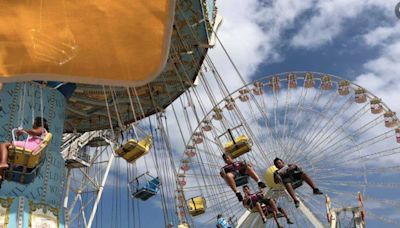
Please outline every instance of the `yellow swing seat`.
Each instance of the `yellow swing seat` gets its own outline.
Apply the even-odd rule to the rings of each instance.
[[[51,133],[47,133],[42,142],[37,149],[33,150],[30,150],[23,147],[15,146],[13,145],[8,148],[9,150],[9,163],[14,165],[17,166],[22,166],[31,169],[37,167],[38,165],[41,161],[43,157],[44,153],[43,154],[44,151],[50,143],[52,139],[52,135]]]
[[[146,138],[140,141],[139,142],[133,139],[129,140],[123,145],[119,148],[115,150],[116,154],[117,154],[122,157],[127,161],[131,163],[135,162],[135,161],[149,152],[151,147],[152,141],[152,136],[148,135]]]
[[[179,224],[177,228],[189,228],[189,227],[187,223],[181,223],[183,224]]]
[[[244,135],[241,135],[234,140],[236,141],[231,141],[225,144],[224,149],[225,153],[233,158],[236,158],[250,151],[252,146],[251,147],[250,141],[248,137]]]
[[[187,203],[189,210],[189,214],[193,216],[196,216],[205,213],[206,209],[206,202],[204,198],[205,197],[199,196],[198,197],[194,197],[188,200]]]

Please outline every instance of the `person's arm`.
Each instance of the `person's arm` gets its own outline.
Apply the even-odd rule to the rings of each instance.
[[[274,181],[276,184],[281,183],[282,183],[282,179],[279,173],[277,172],[279,171],[275,171],[273,177],[274,175]]]
[[[285,174],[289,169],[289,167],[290,166],[286,165],[285,166],[278,170],[277,173],[281,175]]]
[[[25,132],[32,136],[41,136],[43,132],[43,128],[41,127],[37,127],[39,128],[36,128],[24,130]]]
[[[225,170],[225,166],[221,168],[220,171],[220,176],[225,179],[226,174]]]
[[[248,198],[245,196],[242,203],[245,208],[248,209],[249,209],[249,198]]]
[[[221,224],[217,224],[217,228],[222,228]]]
[[[288,165],[289,169],[289,170],[293,170],[297,168],[298,166],[295,164],[290,164]]]

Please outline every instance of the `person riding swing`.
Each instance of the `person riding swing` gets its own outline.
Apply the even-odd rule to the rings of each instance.
[[[237,197],[240,203],[243,199],[243,196],[237,188],[237,186],[235,180],[237,177],[245,175],[249,175],[253,180],[257,182],[259,187],[261,188],[265,188],[266,186],[260,179],[257,174],[254,170],[251,165],[243,161],[234,161],[230,155],[224,154],[222,156],[226,164],[225,166],[221,168],[221,170],[220,174],[231,188],[233,192],[235,192]]]
[[[275,158],[273,162],[278,170],[274,174],[274,179],[275,183],[282,183],[285,187],[295,204],[296,208],[299,208],[300,203],[296,196],[294,189],[300,186],[304,180],[313,190],[313,194],[317,195],[321,195],[323,194],[316,186],[312,179],[299,167],[295,164],[290,164],[286,165],[281,158]],[[299,182],[300,184],[294,184]]]
[[[5,169],[9,168],[8,162],[8,158],[9,150],[14,147],[18,147],[33,151],[37,150],[40,146],[43,141],[43,139],[49,131],[47,120],[41,117],[35,117],[33,124],[32,129],[18,129],[16,132],[16,136],[18,137],[25,133],[25,134],[29,134],[28,135],[27,139],[22,141],[4,142],[0,144],[0,182],[3,178],[2,175]]]
[[[256,209],[259,213],[262,218],[262,219],[265,224],[267,220],[269,215],[271,214],[275,221],[278,227],[279,228],[283,227],[279,224],[278,217],[279,212],[285,217],[288,224],[293,224],[293,223],[288,216],[286,212],[283,208],[277,206],[277,205],[274,199],[264,197],[264,194],[262,190],[256,193],[252,193],[248,185],[244,185],[243,187],[243,191],[245,195],[243,202],[243,206],[246,208],[251,210]]]

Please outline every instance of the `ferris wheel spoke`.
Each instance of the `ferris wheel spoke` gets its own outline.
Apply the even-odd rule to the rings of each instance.
[[[288,86],[288,88],[287,89],[285,102],[284,115],[283,125],[281,141],[282,141],[285,146],[285,137],[288,126],[288,109],[291,98],[291,91]]]
[[[318,89],[315,90],[315,94],[312,100],[311,107],[310,105],[310,110],[312,110],[317,106],[318,106],[319,101],[322,94],[322,90]],[[302,130],[300,136],[299,134],[300,141],[304,141],[304,139],[306,136],[306,132],[310,129],[310,125],[308,125],[303,129]],[[298,143],[298,144],[292,144],[288,151],[289,154],[293,154],[293,152],[297,150],[295,149],[302,145]],[[311,117],[312,116],[308,115],[306,121],[303,122],[308,123],[311,121]],[[300,121],[298,121],[295,126],[296,130],[298,128]],[[303,111],[307,109],[302,109],[299,109]],[[307,107],[305,104],[303,107]],[[302,114],[304,115],[305,113],[303,112]]]
[[[288,140],[293,137],[294,137],[294,132],[297,132],[298,130],[297,126],[298,128],[299,120],[302,118],[299,118],[299,114],[302,109],[304,102],[306,99],[308,89],[304,89],[304,87],[302,87],[300,96],[299,96],[297,104],[295,105],[296,109],[296,112],[295,110],[294,115],[291,119],[295,120],[296,123],[293,123],[288,120],[286,124],[287,124],[286,128],[291,130],[287,130],[284,135],[283,140],[285,144],[290,144],[290,142]],[[292,123],[292,124],[289,127],[289,123]],[[288,110],[285,111],[288,112]]]
[[[315,115],[319,113],[319,115],[317,115],[317,118],[310,119],[310,122],[312,119],[312,124],[310,125],[309,126],[307,130],[305,130],[302,139],[302,141],[308,141],[308,143],[306,144],[301,144],[293,151],[293,155],[297,154],[298,153],[303,150],[306,150],[312,143],[312,136],[316,130],[314,129],[318,129],[323,119],[327,119],[325,112],[330,109],[334,102],[338,96],[336,93],[334,96],[330,96],[330,97],[322,107],[320,111],[319,112],[318,107],[315,107],[315,111],[312,109],[315,112],[311,112]]]
[[[267,108],[264,95],[260,95],[264,108],[260,110],[261,117],[264,121],[265,124],[267,128],[268,135],[268,139],[271,139],[272,141],[273,142],[269,145],[273,148],[272,151],[276,151],[279,149],[277,148],[282,148],[282,147],[276,139],[277,138],[273,135],[276,135],[276,131],[274,126],[270,123],[270,118],[269,120],[268,115],[266,112]],[[248,102],[254,121],[255,120],[260,119],[254,114],[254,110],[250,102]],[[258,104],[259,103],[256,103],[256,107]]]
[[[327,153],[329,152],[331,157],[335,157],[343,159],[346,156],[348,156],[355,152],[359,152],[357,151],[360,150],[368,146],[370,146],[380,142],[391,137],[393,137],[393,132],[394,131],[390,130],[383,133],[368,140],[366,140],[362,142],[359,144],[353,146],[354,149],[347,150],[347,149],[339,151],[340,152],[332,153],[332,152],[336,151],[340,146],[335,147],[335,149],[333,150],[326,150],[325,153]],[[322,160],[317,158],[321,156],[316,155],[313,159],[313,162],[319,162]],[[337,155],[343,155],[341,154],[346,153],[345,156],[340,157]]]
[[[372,128],[379,125],[382,121],[379,121],[377,117],[376,119],[375,119],[364,125],[360,128],[354,131],[356,132],[351,135],[352,136],[348,136],[348,140],[349,139],[354,142],[354,135],[356,134],[361,135]],[[318,152],[322,152],[320,151],[330,149],[330,147],[326,148],[324,148],[320,150],[318,150]],[[340,147],[338,147],[333,150],[329,151],[332,152],[336,151],[335,150],[339,148]],[[351,155],[350,152],[349,154],[345,154],[347,155]],[[346,156],[344,157],[340,157],[343,158],[347,158]],[[343,141],[346,138],[342,138]],[[356,147],[360,146],[358,145],[354,146]],[[341,141],[340,139],[339,141]]]
[[[319,101],[322,94],[322,91],[317,89],[312,89],[312,90],[314,93],[310,106],[308,106],[308,103],[305,103],[306,101],[299,107],[299,110],[302,111],[298,114],[305,115],[304,111],[307,110],[302,108],[303,107],[311,107],[308,109],[313,109],[317,106]],[[299,125],[301,122],[301,118],[297,118],[296,123],[294,126],[294,129],[298,129]],[[308,125],[307,128],[303,129],[302,133],[299,137],[299,138],[303,138],[306,131],[310,125]],[[306,116],[306,121],[302,121],[308,123],[311,119],[311,117],[310,116]],[[293,146],[294,148],[298,146],[299,145],[293,145],[292,149],[291,147],[289,151],[289,152],[293,152]],[[307,100],[307,98],[304,99]],[[310,89],[305,89],[308,90]],[[310,100],[309,98],[308,100]]]
[[[349,97],[336,111],[330,118],[327,122],[328,122],[324,127],[320,129],[318,133],[311,139],[311,142],[308,147],[309,147],[311,152],[315,150],[317,146],[323,143],[325,138],[324,136],[328,133],[332,126],[334,126],[339,119],[339,116],[343,115],[348,109],[352,103],[351,97]]]
[[[304,88],[304,85],[301,90],[301,94],[298,100],[298,102],[296,106],[296,112],[295,110],[293,119],[295,120],[295,124],[292,126],[288,135],[287,138],[292,138],[294,135],[294,129],[297,129],[299,123],[301,118],[298,117],[301,116],[299,111],[303,104],[306,99],[305,98],[307,97],[307,93],[309,90]],[[304,93],[304,97],[303,95],[303,91],[305,91]]]
[[[358,110],[355,114],[351,116],[351,118],[345,121],[343,125],[340,125],[333,131],[321,141],[320,144],[324,145],[325,141],[328,140],[330,140],[329,141],[326,146],[327,147],[329,147],[335,145],[342,140],[347,139],[347,137],[340,134],[337,134],[339,130],[345,132],[345,129],[349,129],[352,124],[353,123],[357,120],[364,116],[364,115],[368,113],[369,110],[367,108],[365,111],[366,104],[365,106]],[[339,137],[342,136],[342,138],[338,139],[337,138]],[[317,151],[319,152],[315,152],[315,153],[319,153],[322,151]],[[330,137],[334,136],[333,137],[333,138]]]
[[[366,183],[362,182],[352,181],[345,182],[341,181],[332,181],[328,182],[325,182],[324,185],[333,186],[346,186],[361,187],[376,188],[395,189],[400,189],[400,184],[398,183],[382,183],[370,182]]]
[[[309,143],[307,146],[311,145],[313,141],[313,136],[317,130],[321,128],[320,126],[323,120],[328,118],[326,114],[325,116],[325,112],[330,109],[331,109],[334,102],[338,96],[335,92],[335,94],[334,96],[330,96],[330,98],[322,108],[322,110],[318,112],[322,113],[319,116],[318,114],[318,118],[313,120],[312,122],[314,123],[312,125],[309,129],[308,133],[306,133],[307,138],[310,138]],[[305,148],[300,148],[303,150],[305,150]],[[318,124],[315,124],[316,123]]]

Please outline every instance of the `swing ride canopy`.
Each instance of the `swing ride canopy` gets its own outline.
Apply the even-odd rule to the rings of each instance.
[[[33,80],[40,80],[77,83],[76,88],[68,104],[64,132],[70,132],[74,130],[81,132],[109,128],[105,99],[111,108],[111,116],[116,117],[113,121],[126,124],[154,113],[162,110],[192,85],[209,46],[209,39],[215,19],[214,1],[186,1],[164,0],[148,1],[144,0],[134,1],[120,0],[110,2],[91,1],[87,2],[42,2],[36,1],[24,3],[5,2],[1,4],[0,39],[0,82],[9,82]],[[122,86],[113,88],[101,85]],[[135,114],[131,112],[124,114],[128,110],[134,110]],[[136,88],[127,90],[126,86]]]

